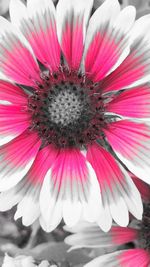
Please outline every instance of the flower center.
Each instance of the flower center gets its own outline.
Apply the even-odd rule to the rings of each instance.
[[[76,124],[78,120],[79,120],[83,113],[87,113],[86,107],[87,109],[89,108],[88,101],[88,100],[82,89],[75,85],[71,85],[66,83],[65,85],[60,84],[60,87],[55,88],[54,94],[52,95],[50,91],[49,97],[48,97],[50,101],[49,100],[48,107],[49,117],[51,121],[52,122],[58,125],[60,125],[60,127],[65,127],[72,124]]]
[[[144,204],[144,208],[143,217],[141,225],[140,236],[139,235],[140,243],[141,247],[147,250],[150,250],[150,203],[146,203],[148,204]]]
[[[44,144],[49,144],[51,143],[55,145],[59,148],[64,147],[75,147],[84,146],[100,138],[102,134],[102,129],[104,125],[104,120],[103,103],[100,91],[95,84],[81,76],[81,77],[76,73],[65,73],[63,72],[51,77],[43,77],[43,85],[39,85],[39,89],[29,97],[28,107],[30,112],[32,113],[32,124],[31,129],[36,130],[42,139]]]

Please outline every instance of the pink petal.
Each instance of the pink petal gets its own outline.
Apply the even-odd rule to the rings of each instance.
[[[134,241],[137,239],[138,239],[138,234],[139,234],[138,230],[134,229],[135,228],[125,227],[119,227],[115,226],[111,228],[110,233],[112,239],[112,243],[116,245],[120,245]]]
[[[15,219],[22,217],[22,221],[24,225],[28,226],[34,222],[39,216],[40,214],[39,201],[39,197],[42,184],[46,174],[48,170],[53,163],[57,156],[58,152],[55,148],[50,145],[39,151],[30,169],[21,181],[14,187],[0,194],[0,210],[3,211],[10,209],[19,202],[18,206],[17,207],[17,211],[15,215]]]
[[[109,253],[105,255],[98,257],[93,260],[85,265],[84,267],[105,267],[103,266],[112,267],[134,267],[132,266],[141,267],[149,267],[150,260],[150,256],[148,251],[141,249],[132,249],[128,250],[121,250],[113,253]]]
[[[106,111],[115,113],[120,115],[129,117],[134,118],[149,118],[150,116],[150,86],[149,84],[145,84],[135,88],[125,91],[117,96],[110,102],[108,103],[106,107]]]
[[[79,67],[81,62],[83,51],[85,35],[86,27],[92,6],[93,1],[91,0],[84,0],[82,1],[78,0],[74,1],[68,0],[61,0],[58,2],[57,9],[57,24],[58,36],[61,46],[64,55],[70,68],[77,70]]]
[[[63,208],[65,204],[66,206],[66,201],[68,201],[68,213],[65,212],[64,219],[68,222],[69,220],[72,224],[72,220],[78,220],[81,215],[81,207],[76,208],[75,205],[78,205],[80,199],[81,201],[87,197],[88,192],[87,183],[87,179],[88,171],[86,166],[85,159],[79,151],[75,149],[71,150],[62,150],[58,156],[52,167],[52,169],[48,172],[43,184],[40,197],[40,201],[41,211],[43,219],[41,220],[42,226],[46,231],[52,231],[58,225],[61,220],[63,216]],[[69,207],[71,203],[72,207],[72,211]]]
[[[119,13],[119,3],[116,1],[111,1],[107,0],[95,12],[90,20],[89,27],[88,27],[86,43],[85,48],[85,70],[90,78],[91,78],[96,82],[103,79],[110,71],[118,66],[129,53],[129,42],[127,36],[128,31],[129,31],[133,24],[135,19],[135,9],[130,6],[124,9]]]
[[[88,182],[88,170],[87,168],[85,159],[83,155],[77,149],[69,150],[70,149],[62,151],[61,152],[57,159],[52,168],[52,182],[54,187],[56,191],[62,193],[61,190],[63,189],[65,195],[70,198],[74,201],[76,198],[85,199],[87,196],[87,192],[83,191],[84,187],[81,187]]]
[[[149,33],[150,21],[148,16],[143,16],[143,17],[137,20],[130,34],[131,41],[132,45],[131,43],[130,53],[120,66],[109,75],[105,78],[101,85],[102,89],[106,92],[114,91],[119,90],[123,88],[140,85],[140,84],[148,82],[150,78],[149,65],[150,67],[149,53],[150,49],[149,38]]]
[[[120,56],[116,53],[115,53],[118,48],[119,44],[117,45],[110,35],[109,37],[107,33],[108,32],[101,33],[97,32],[94,36],[87,53],[85,61],[85,72],[89,74],[88,76],[92,78],[95,82],[100,80],[104,78],[107,73],[116,62]],[[110,59],[111,57],[112,55],[112,59]],[[109,58],[110,60],[107,59]]]
[[[40,196],[40,204],[42,216],[41,222],[44,229],[49,232],[53,230],[59,223],[63,217],[66,224],[69,225],[73,225],[77,223],[82,215],[83,211],[86,211],[86,206],[94,208],[98,206],[100,207],[100,191],[97,183],[95,177],[89,175],[89,170],[87,166],[85,157],[82,155],[78,149],[66,149],[61,151],[51,169],[47,174],[44,180]],[[91,205],[95,202],[95,207]],[[97,214],[98,214],[97,208],[96,210]],[[92,218],[92,211],[91,216]]]
[[[65,243],[74,247],[70,248],[72,249],[84,247],[91,247],[106,248],[118,246],[135,240],[137,236],[138,231],[134,229],[125,227],[125,228],[121,227],[113,226],[109,232],[107,233],[103,233],[105,232],[101,231],[98,225],[89,223],[85,224],[84,222],[83,227],[81,222],[75,226],[71,228],[65,226],[65,230],[72,233],[72,232],[75,234],[70,235],[66,238],[65,239]]]
[[[150,198],[150,186],[146,183],[142,181],[134,175],[132,174],[131,173],[131,177],[134,183],[138,189],[144,201],[145,201],[149,202]]]
[[[47,1],[35,0],[27,2],[27,9],[25,6],[20,0],[12,0],[10,6],[10,10],[11,20],[16,26],[20,28],[20,29],[27,39],[31,45],[34,52],[39,61],[42,63],[52,71],[57,70],[60,64],[60,48],[57,37],[56,28],[55,14],[55,10],[52,0]]]
[[[0,191],[4,191],[7,190],[17,184],[24,176],[27,173],[31,166],[36,156],[41,144],[41,140],[39,140],[39,138],[36,133],[32,132],[29,131],[31,130],[27,130],[7,144],[3,145],[0,149]]]
[[[83,18],[79,18],[72,26],[71,22],[67,21],[64,27],[64,30],[62,36],[62,42],[61,44],[63,52],[67,61],[67,62],[72,69],[78,69],[81,61],[83,50]]]
[[[104,79],[101,86],[104,91],[104,93],[107,92],[119,90],[128,86],[129,86],[140,79],[145,75],[146,61],[144,65],[144,56],[140,55],[139,57],[138,55],[138,51],[131,51],[129,55],[119,67],[113,72]]]
[[[0,105],[0,145],[6,143],[22,133],[22,132],[26,130],[30,125],[31,118],[24,107],[9,105]]]
[[[123,267],[130,267],[137,266],[144,267],[148,267],[150,263],[150,253],[147,251],[143,249],[132,249],[125,251],[121,253],[118,257],[119,261],[120,261],[120,265]]]
[[[122,121],[113,122],[109,124],[107,128],[104,131],[106,135],[108,141],[122,162],[126,165],[128,169],[138,177],[144,181],[148,183],[150,183],[150,130],[149,126],[143,123],[137,123],[126,120],[122,120]]]
[[[129,222],[128,211],[129,209],[133,214],[136,209],[140,213],[138,215],[141,219],[142,213],[142,204],[139,193],[126,172],[121,170],[116,161],[111,154],[97,144],[94,144],[88,148],[87,155],[87,159],[91,164],[97,176],[100,185],[102,197],[103,207],[105,211],[105,206],[109,205],[108,206],[112,217],[116,223],[122,226],[126,226]],[[100,216],[99,223],[101,223],[102,219]],[[107,221],[107,214],[105,221]],[[134,210],[133,210],[132,206],[134,206]],[[112,226],[110,224],[109,228]]]
[[[0,100],[8,101],[9,102],[15,105],[16,105],[20,106],[18,105],[24,106],[22,105],[27,105],[28,97],[28,95],[20,88],[19,87],[12,84],[8,82],[0,80]]]
[[[55,148],[51,145],[48,145],[39,151],[34,161],[32,166],[27,174],[26,173],[25,179],[27,179],[33,186],[37,184],[42,185],[44,179],[47,172],[53,164],[58,156],[59,150]]]
[[[17,207],[17,211],[15,215],[15,219],[22,217],[22,221],[25,226],[29,226],[30,225],[40,216],[40,212],[39,199],[41,187],[46,174],[56,158],[58,154],[58,150],[56,150],[53,146],[49,145],[39,151],[30,169],[23,179],[17,185],[15,189],[10,189],[17,192],[15,194],[15,199],[17,193],[22,196]]]
[[[36,86],[36,82],[41,82],[40,75],[40,71],[37,63],[35,58],[29,45],[20,33],[20,35],[15,30],[8,21],[1,17],[0,16],[1,29],[1,33],[3,37],[0,41],[0,60],[1,62],[0,67],[0,71],[6,76],[13,81],[17,83],[22,84],[29,86]]]

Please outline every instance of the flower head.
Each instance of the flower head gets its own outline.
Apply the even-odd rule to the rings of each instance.
[[[11,257],[6,254],[4,258],[4,259],[2,267],[24,267],[22,266],[27,267],[36,267],[38,266],[34,264],[34,259],[32,257],[28,256],[22,256],[22,255],[15,258]]]
[[[37,265],[35,262],[37,262],[32,258],[34,257],[21,255],[14,258],[9,256],[6,254],[4,258],[4,259],[2,267],[57,267],[56,264],[51,264],[46,260],[40,261],[42,262]]]
[[[71,245],[75,248],[83,247],[100,248],[112,248],[110,247],[116,248],[122,245],[131,242],[135,243],[135,247],[131,249],[125,249],[123,250],[119,249],[118,251],[101,256],[96,258],[90,262],[85,265],[85,267],[101,267],[106,266],[110,267],[114,266],[127,267],[133,266],[140,267],[150,267],[150,230],[149,232],[150,226],[150,203],[144,204],[144,210],[143,217],[141,222],[137,221],[133,225],[135,226],[124,228],[125,227],[113,226],[110,231],[111,232],[106,233],[102,232],[99,227],[95,224],[89,224],[87,223],[81,224],[71,229],[65,228],[69,230],[74,233],[74,234],[66,238],[66,243]]]
[[[110,230],[112,219],[121,226],[126,226],[129,221],[129,211],[138,219],[142,218],[142,204],[140,195],[124,166],[140,178],[149,182],[150,168],[150,128],[141,119],[147,119],[150,115],[150,87],[148,83],[150,76],[150,45],[149,38],[150,16],[145,16],[135,22],[135,9],[131,6],[121,10],[118,0],[107,0],[90,16],[94,0],[59,0],[56,8],[51,0],[27,0],[27,7],[19,0],[11,0],[10,9],[11,23],[0,16],[0,68],[1,74],[0,89],[0,135],[1,139],[0,160],[0,210],[5,211],[18,203],[15,219],[22,217],[23,224],[29,225],[39,218],[42,227],[47,231],[53,230],[63,218],[66,224],[73,225],[81,218],[88,221],[97,222],[104,231]]]

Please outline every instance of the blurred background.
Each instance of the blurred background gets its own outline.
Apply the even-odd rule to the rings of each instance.
[[[0,266],[2,266],[5,251],[12,257],[16,257],[19,255],[23,255],[32,256],[35,260],[36,267],[43,260],[48,260],[48,262],[43,263],[43,267],[53,266],[66,267],[82,267],[84,263],[88,262],[92,258],[110,251],[102,249],[94,249],[96,250],[85,249],[73,251],[69,253],[67,252],[68,246],[63,242],[64,238],[68,235],[63,229],[63,224],[59,226],[56,230],[49,234],[45,233],[39,226],[38,222],[31,227],[23,227],[19,219],[16,223],[13,219],[15,209],[8,212],[0,213]],[[149,13],[150,13],[150,0],[119,0],[120,4],[124,7],[128,5],[134,5],[137,10],[137,18]],[[9,4],[10,0],[0,0],[0,15],[4,16],[5,18],[9,19]],[[95,0],[94,7],[97,8],[104,0]],[[13,265],[15,266],[22,267],[19,263],[18,265]],[[55,4],[59,1],[54,0]],[[24,267],[30,267],[28,264]]]
[[[119,0],[120,4],[124,7],[128,5],[134,5],[137,9],[137,17],[139,17],[150,12],[150,0]],[[8,18],[9,18],[9,14],[8,9],[10,0],[0,0],[0,15],[4,16]],[[98,5],[105,1],[103,0],[95,0],[95,5],[96,9]],[[53,2],[57,4],[58,0],[53,0]],[[26,0],[21,0],[24,2],[26,2]]]

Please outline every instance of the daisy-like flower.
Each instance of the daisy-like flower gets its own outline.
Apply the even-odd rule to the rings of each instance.
[[[150,127],[140,119],[150,117],[150,86],[147,82],[150,78],[150,16],[143,17],[135,22],[135,8],[131,6],[121,10],[118,0],[107,0],[90,16],[94,0],[59,0],[56,8],[51,0],[27,0],[27,7],[20,0],[10,0],[10,11],[11,23],[0,16],[0,70],[3,78],[0,82],[0,135],[1,139],[0,160],[0,211],[6,211],[18,203],[15,219],[22,217],[23,225],[29,225],[39,218],[42,227],[47,231],[53,230],[63,218],[66,224],[72,225],[78,222],[81,217],[85,220],[98,223],[102,229],[106,231],[110,229],[113,220],[121,226],[126,226],[129,221],[129,211],[138,219],[142,219],[142,201],[139,193],[123,164],[136,175],[149,183],[150,171]]]
[[[4,258],[4,259],[2,267],[57,267],[56,264],[49,264],[49,262],[45,260],[41,262],[41,263],[37,265],[34,260],[33,257],[29,256],[25,256],[21,255],[14,258],[11,257],[6,254]]]
[[[98,257],[93,260],[85,265],[84,267],[101,267],[105,266],[110,267],[130,267],[134,266],[139,267],[150,267],[150,203],[147,199],[144,205],[144,209],[142,221],[132,221],[130,227],[120,227],[116,225],[112,226],[111,230],[107,233],[102,232],[99,227],[95,224],[85,223],[81,223],[70,229],[66,226],[65,229],[74,233],[65,239],[66,243],[72,246],[71,250],[74,249],[83,247],[94,248],[103,248],[107,250],[111,248],[115,249],[115,252],[106,254]],[[131,242],[134,244],[134,248],[130,249],[126,249],[122,250],[122,249],[118,247],[124,245]],[[144,195],[147,198],[148,194],[150,199],[150,188],[146,188],[146,184],[142,186],[142,191],[145,192]]]

